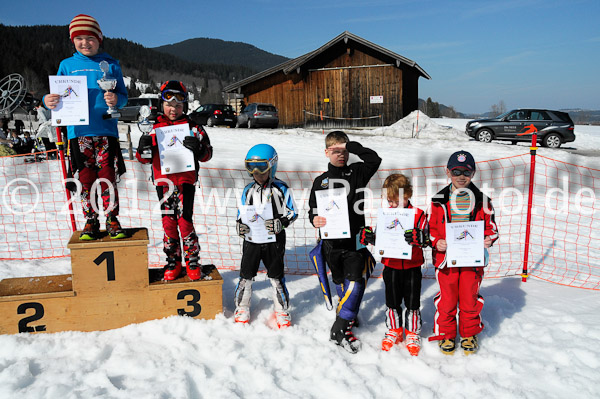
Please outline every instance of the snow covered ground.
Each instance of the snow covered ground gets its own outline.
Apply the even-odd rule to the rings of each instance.
[[[466,357],[460,352],[451,357],[440,354],[435,343],[425,342],[419,357],[411,357],[401,345],[388,353],[380,351],[380,342],[385,330],[383,281],[375,278],[369,282],[359,316],[362,325],[355,332],[363,343],[363,350],[354,356],[328,342],[328,332],[335,315],[325,309],[315,276],[288,276],[288,288],[291,295],[293,326],[283,332],[272,329],[270,285],[260,273],[254,287],[251,325],[235,326],[232,320],[234,290],[238,273],[224,270],[223,313],[214,320],[200,321],[176,316],[104,332],[0,335],[0,397],[57,398],[225,398],[238,397],[259,398],[386,397],[451,398],[494,397],[559,398],[600,398],[600,318],[598,314],[600,292],[566,287],[531,279],[526,284],[516,277],[484,280],[481,292],[486,301],[482,314],[486,328],[480,336],[481,349],[475,356]],[[471,150],[477,161],[527,153],[529,148],[500,142],[483,144],[470,140],[463,133],[466,120],[437,119],[429,120],[421,114],[419,139],[411,138],[412,115],[392,126],[359,132],[351,137],[376,150],[384,158],[382,169],[444,165],[449,154],[459,149]],[[216,153],[207,166],[240,169],[246,152],[254,144],[267,142],[275,146],[279,154],[279,170],[325,170],[326,164],[322,132],[299,129],[241,129],[207,128]],[[69,259],[30,262],[0,261],[4,277],[47,275],[70,273]],[[422,293],[423,337],[431,335],[434,308],[432,299],[437,291],[435,279],[424,279]],[[600,150],[600,127],[576,126],[577,140],[568,147]],[[599,158],[573,154],[567,151],[541,148],[539,153],[552,158],[594,167],[598,165]],[[133,143],[137,143],[139,132],[133,128]]]

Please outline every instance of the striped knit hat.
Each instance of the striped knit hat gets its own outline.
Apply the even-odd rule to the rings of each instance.
[[[93,17],[83,14],[79,14],[73,18],[69,26],[69,35],[72,42],[76,36],[85,35],[95,36],[101,44],[103,37],[102,32],[98,23]]]

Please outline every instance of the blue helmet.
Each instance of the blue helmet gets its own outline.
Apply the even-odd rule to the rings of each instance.
[[[258,144],[249,149],[245,159],[245,168],[251,176],[255,170],[256,171],[262,174],[270,170],[270,177],[274,178],[277,168],[278,156],[276,150],[271,145],[265,144]]]

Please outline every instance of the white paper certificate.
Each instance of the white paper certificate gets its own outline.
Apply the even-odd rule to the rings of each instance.
[[[405,259],[411,259],[412,253],[412,247],[406,242],[404,234],[406,230],[413,229],[414,225],[415,212],[414,208],[379,208],[376,227],[376,233],[375,254],[388,258]]]
[[[240,207],[240,214],[242,223],[248,225],[250,229],[250,233],[245,235],[245,240],[251,242],[259,244],[272,242],[276,241],[276,234],[269,234],[265,226],[265,221],[273,218],[273,212],[271,203],[268,203],[263,206],[258,206],[248,205]]]
[[[318,215],[326,218],[326,225],[320,228],[321,239],[331,239],[350,238],[350,228],[348,207],[345,187],[333,189],[321,190],[315,192],[317,204]]]
[[[155,129],[159,152],[162,174],[171,174],[195,170],[194,157],[193,152],[183,146],[183,141],[185,137],[190,135],[190,130],[188,123],[157,128]]]
[[[89,116],[87,78],[86,76],[49,76],[50,93],[60,95],[60,100],[56,108],[51,110],[52,126],[59,126],[89,125]]]
[[[473,222],[446,223],[446,239],[447,243],[446,258],[448,267],[464,267],[485,266],[484,253],[484,221],[471,221]]]

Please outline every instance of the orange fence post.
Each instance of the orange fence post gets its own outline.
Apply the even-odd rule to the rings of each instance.
[[[528,260],[530,240],[531,221],[532,215],[532,209],[534,189],[536,152],[537,148],[537,133],[534,132],[532,136],[532,141],[530,149],[531,157],[530,176],[528,196],[528,203],[527,214],[526,231],[524,253],[523,267],[522,272],[522,282],[526,282],[528,277]]]

